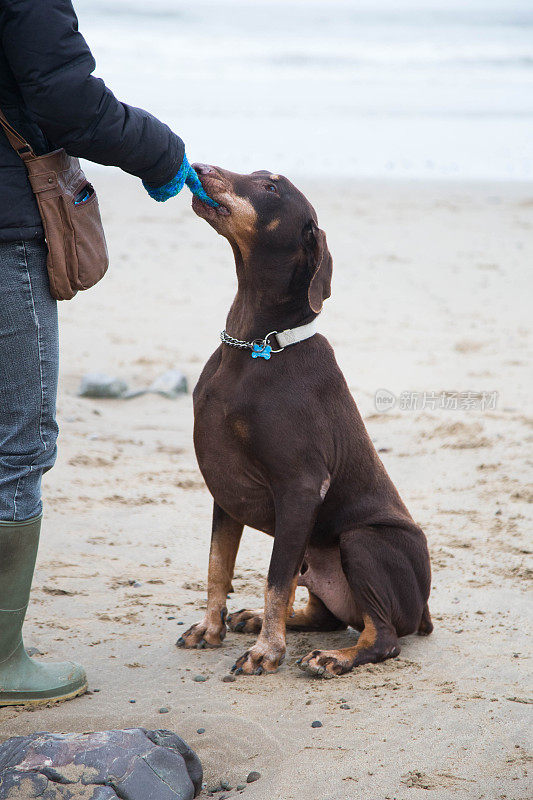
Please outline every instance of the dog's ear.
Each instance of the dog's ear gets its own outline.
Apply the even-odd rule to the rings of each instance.
[[[308,289],[308,299],[311,310],[316,314],[320,313],[323,303],[331,294],[332,258],[327,245],[326,236],[323,230],[319,229],[313,219],[304,227],[303,242],[308,261],[310,276],[310,281]]]

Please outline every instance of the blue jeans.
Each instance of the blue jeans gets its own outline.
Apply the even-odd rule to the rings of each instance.
[[[47,250],[43,238],[29,241],[0,242],[0,521],[26,520],[39,515],[42,511],[41,494],[41,476],[55,463],[58,428],[55,417],[59,361],[57,304],[50,294],[46,265]]]

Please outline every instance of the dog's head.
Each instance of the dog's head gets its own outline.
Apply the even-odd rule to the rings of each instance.
[[[196,214],[203,218],[239,252],[246,270],[259,272],[246,277],[275,293],[284,296],[305,285],[310,309],[319,314],[324,300],[330,296],[331,287],[332,259],[328,249],[325,234],[318,226],[316,212],[302,193],[286,177],[263,170],[244,175],[202,164],[193,164],[205,190],[220,206],[213,208],[194,196],[192,206]]]

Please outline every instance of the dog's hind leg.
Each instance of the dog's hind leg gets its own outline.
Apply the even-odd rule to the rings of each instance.
[[[232,518],[214,502],[211,545],[209,558],[207,610],[203,621],[192,626],[180,637],[176,643],[178,647],[197,648],[220,646],[226,634],[226,618],[227,612],[226,603],[227,595],[231,588],[236,558],[243,530],[243,525]]]
[[[343,570],[352,593],[358,616],[365,623],[362,632],[355,646],[340,650],[315,650],[300,660],[299,664],[302,669],[310,674],[329,677],[346,673],[355,667],[367,663],[373,663],[397,656],[400,652],[398,637],[415,632],[419,627],[426,603],[421,586],[425,582],[424,549],[418,545],[418,533],[398,528],[369,528],[355,530],[342,535],[340,542],[340,551]]]
[[[304,608],[294,610],[290,601],[286,621],[287,629],[299,631],[331,631],[343,629],[347,626],[328,610],[324,603],[315,595],[310,592],[307,604]],[[263,610],[253,611],[244,609],[228,615],[227,622],[229,629],[235,632],[250,633],[258,633],[261,629],[263,618]]]
[[[365,626],[355,646],[336,650],[315,650],[297,662],[301,669],[310,674],[327,678],[337,676],[348,672],[357,666],[367,663],[374,663],[397,656],[400,652],[397,636],[392,628],[376,624],[375,620],[368,614],[362,614]]]
[[[286,624],[288,629],[303,631],[332,631],[346,628],[345,624],[333,614],[329,610],[319,597],[309,591],[308,601],[305,607],[294,610],[292,614],[287,618]]]

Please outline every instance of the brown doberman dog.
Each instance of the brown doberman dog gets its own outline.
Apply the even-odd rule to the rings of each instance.
[[[433,630],[427,602],[430,590],[430,562],[425,535],[409,514],[375,450],[327,339],[317,333],[270,356],[267,346],[279,351],[273,332],[297,329],[316,318],[331,290],[332,259],[312,205],[285,177],[264,171],[242,175],[200,164],[194,166],[207,193],[220,204],[215,210],[195,197],[192,209],[232,244],[239,288],[227,318],[226,330],[232,340],[220,345],[205,366],[194,392],[194,441],[199,467],[214,499],[206,616],[178,639],[178,647],[221,646],[228,625],[231,631],[260,633],[255,644],[236,661],[233,673],[257,674],[276,671],[285,656],[285,629],[327,631],[352,627],[362,632],[354,646],[338,650],[314,650],[297,662],[305,672],[326,677],[342,674],[361,664],[380,661],[400,654],[398,637],[413,633],[428,634]],[[235,561],[244,524],[275,537],[265,592],[265,612],[243,610],[227,616],[226,599],[231,587]],[[305,609],[292,610],[296,585],[308,587],[309,598]]]

